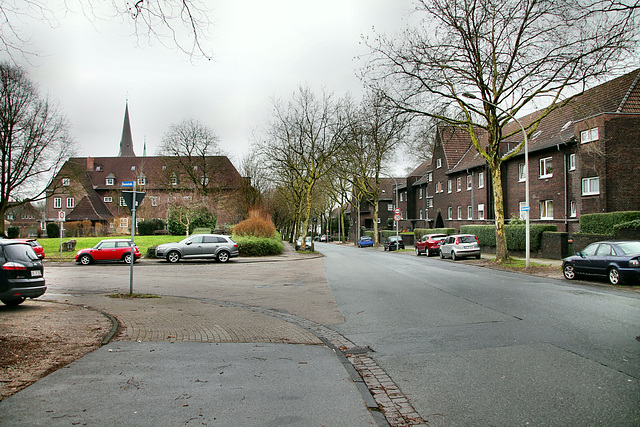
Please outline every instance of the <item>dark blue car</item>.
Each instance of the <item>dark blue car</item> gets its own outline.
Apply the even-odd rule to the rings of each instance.
[[[368,236],[362,236],[357,243],[357,246],[360,247],[372,247],[374,244],[374,242],[372,238]]]
[[[640,241],[604,241],[591,244],[581,251],[563,260],[563,274],[566,279],[572,280],[578,275],[590,275],[608,277],[609,282],[614,285],[637,283],[640,282]]]

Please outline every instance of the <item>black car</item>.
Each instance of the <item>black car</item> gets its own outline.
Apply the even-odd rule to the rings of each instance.
[[[27,298],[36,298],[44,294],[46,290],[45,281],[43,275],[43,264],[29,244],[19,242],[10,240],[0,240],[0,300],[6,305],[13,306],[21,304]]]
[[[390,236],[384,239],[383,246],[385,251],[390,250],[405,249],[405,247],[404,242],[401,236]]]
[[[640,282],[640,241],[603,241],[590,244],[586,248],[572,256],[563,259],[563,274],[566,279],[571,280],[582,274],[608,277],[609,282],[614,285],[626,283]]]

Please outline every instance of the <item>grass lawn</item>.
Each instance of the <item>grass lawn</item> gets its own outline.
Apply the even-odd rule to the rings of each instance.
[[[61,240],[64,242],[74,239],[77,241],[76,246],[76,250],[72,252],[62,252],[62,260],[74,260],[76,252],[79,250],[92,247],[102,240],[107,239],[117,238],[130,240],[131,236],[92,237],[65,237]],[[156,246],[163,243],[176,242],[185,238],[185,236],[159,235],[151,236],[135,236],[134,240],[140,251],[142,256],[145,256],[148,248],[152,246]],[[44,237],[38,238],[38,242],[43,246],[46,258],[53,260],[60,260],[60,238],[49,238]]]

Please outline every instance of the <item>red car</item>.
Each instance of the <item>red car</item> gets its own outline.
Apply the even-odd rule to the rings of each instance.
[[[416,255],[419,256],[425,252],[428,257],[432,254],[438,254],[440,250],[440,246],[442,242],[447,236],[444,234],[429,234],[423,236],[420,240],[415,243],[415,247]]]
[[[131,257],[130,240],[122,239],[110,239],[106,240],[102,240],[92,248],[87,249],[83,249],[77,252],[75,259],[77,262],[83,265],[87,265],[95,262],[112,261],[123,261],[128,264],[131,262]],[[134,245],[134,250],[133,250],[135,257],[134,261],[140,258],[140,253],[138,247]]]
[[[20,238],[16,239],[11,239],[22,243],[24,243],[29,244],[32,248],[38,257],[40,259],[44,259],[45,257],[44,249],[43,248],[36,239],[23,238]]]

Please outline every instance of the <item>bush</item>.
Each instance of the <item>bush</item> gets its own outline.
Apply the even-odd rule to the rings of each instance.
[[[621,230],[640,230],[640,219],[638,219],[633,221],[622,223],[617,224],[613,226],[614,232],[617,235],[620,231]]]
[[[189,233],[190,235],[195,228],[203,228],[216,229],[217,218],[205,208],[203,208],[196,211],[188,212],[193,217],[189,225]],[[187,230],[185,225],[182,224],[179,220],[180,215],[185,213],[183,208],[179,207],[174,207],[169,210],[168,215],[167,230],[173,235],[185,235]]]
[[[495,225],[464,225],[460,227],[460,233],[465,234],[473,234],[477,236],[481,246],[496,247],[496,242]],[[505,231],[507,239],[507,247],[509,250],[522,251],[526,249],[526,225],[505,225]],[[530,225],[530,242],[532,251],[537,251],[541,249],[542,233],[546,231],[558,232],[556,225],[537,225]]]
[[[154,235],[155,230],[164,230],[166,224],[161,219],[155,218],[156,219],[147,220],[138,222],[138,226],[137,227],[139,235]]]
[[[275,227],[272,221],[258,217],[253,217],[240,222],[233,229],[234,236],[248,236],[268,238],[274,238],[276,231]]]
[[[7,232],[7,237],[10,239],[14,239],[19,237],[20,231],[19,227],[11,226],[13,227],[8,227]]]
[[[614,227],[618,224],[627,223],[640,219],[640,211],[625,211],[623,212],[600,213],[590,214],[585,214],[580,216],[580,233],[593,234],[599,234],[614,235],[615,233]]]
[[[269,238],[250,236],[241,236],[235,235],[232,237],[235,242],[238,243],[240,256],[265,256],[278,255],[282,253],[284,249],[283,243],[279,233],[276,233],[274,238]]]
[[[53,223],[49,223],[46,225],[46,229],[47,237],[50,238],[55,238],[60,236],[60,228],[58,224],[51,222]]]

